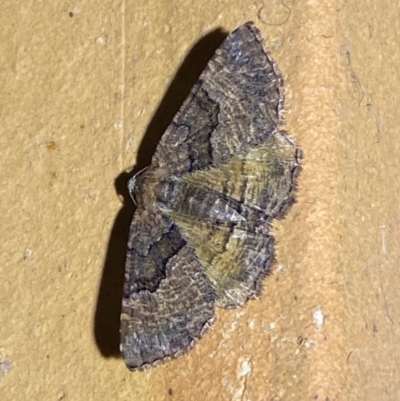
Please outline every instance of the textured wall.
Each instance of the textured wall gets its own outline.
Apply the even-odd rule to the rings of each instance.
[[[400,400],[400,312],[399,273],[400,249],[399,182],[400,147],[398,137],[400,99],[398,66],[400,21],[396,4],[389,1],[375,2],[271,1],[157,1],[17,2],[6,0],[0,18],[1,148],[0,299],[0,390],[3,400],[33,399],[52,400],[287,400]],[[129,373],[118,354],[118,328],[126,242],[132,207],[124,186],[131,167],[148,165],[155,144],[224,35],[218,28],[229,31],[251,19],[262,30],[267,45],[286,79],[286,126],[304,150],[305,160],[299,186],[298,201],[285,220],[276,225],[277,261],[274,274],[266,280],[263,296],[240,310],[220,311],[213,330],[188,355],[148,371]]]

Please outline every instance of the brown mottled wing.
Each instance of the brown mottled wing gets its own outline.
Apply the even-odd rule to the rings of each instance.
[[[283,80],[278,68],[264,48],[259,30],[251,23],[247,23],[232,33],[216,52],[178,113],[164,135],[154,157],[153,164],[188,184],[172,184],[179,196],[165,211],[175,221],[184,237],[195,250],[212,282],[217,294],[217,305],[227,307],[242,305],[250,298],[254,298],[260,291],[262,278],[269,272],[273,259],[273,239],[270,234],[269,225],[272,219],[282,217],[294,200],[295,181],[299,170],[300,153],[295,144],[285,132],[278,131],[283,107]],[[214,252],[213,258],[204,257],[208,242],[203,239],[212,235],[221,247],[208,248],[207,255]],[[214,222],[209,233],[204,232],[203,222]],[[216,209],[220,215],[214,219]]]
[[[278,131],[283,103],[283,84],[280,72],[263,47],[261,34],[250,21],[230,34],[214,55],[160,141],[150,167],[146,172],[132,181],[138,208],[131,225],[125,276],[124,295],[121,319],[121,349],[127,366],[132,369],[145,367],[178,355],[188,350],[214,319],[214,305],[229,307],[241,305],[260,292],[262,276],[268,273],[273,259],[273,238],[269,229],[272,218],[282,216],[292,201],[298,166],[298,152],[296,146],[285,133]]]
[[[195,250],[215,288],[217,306],[233,307],[242,305],[249,299],[258,295],[261,289],[262,279],[268,272],[273,261],[273,238],[270,232],[270,223],[273,218],[283,216],[294,200],[295,181],[299,168],[299,151],[284,132],[278,132],[266,140],[264,144],[250,149],[246,155],[234,156],[226,163],[207,170],[184,174],[174,187],[175,192],[181,195],[168,203],[170,216],[179,228],[182,235]]]
[[[187,247],[175,225],[160,214],[140,209],[136,211],[132,223],[127,258],[121,318],[121,350],[126,364],[129,369],[143,368],[177,356],[187,351],[209,326],[214,318],[214,291],[198,259],[191,248]]]
[[[295,184],[300,168],[301,152],[285,131],[277,131],[260,145],[250,148],[247,153],[234,156],[227,162],[217,167],[182,175],[182,179],[207,188],[211,188],[226,197],[231,198],[247,207],[255,213],[260,211],[270,221],[274,218],[282,218],[288,209],[294,201]]]
[[[240,27],[229,35],[211,59],[191,92],[163,136],[154,156],[152,164],[166,170],[175,175],[200,170],[227,162],[233,156],[247,153],[248,149],[262,143],[273,134],[281,120],[283,104],[283,82],[281,74],[264,47],[260,31],[250,22]]]

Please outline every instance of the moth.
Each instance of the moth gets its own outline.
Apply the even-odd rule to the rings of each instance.
[[[260,294],[264,277],[270,272],[274,257],[274,240],[271,229],[271,220],[282,218],[293,203],[297,177],[300,170],[301,152],[294,141],[280,126],[283,122],[283,79],[278,67],[264,47],[260,32],[251,21],[232,32],[215,52],[185,101],[162,137],[148,168],[131,179],[129,185],[138,205],[131,224],[127,254],[120,329],[121,350],[125,363],[130,370],[141,369],[160,363],[185,353],[203,336],[215,319],[215,307],[232,308],[239,307]]]

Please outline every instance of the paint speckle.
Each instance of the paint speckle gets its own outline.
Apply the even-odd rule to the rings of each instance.
[[[28,259],[32,256],[33,253],[32,249],[28,248],[25,248],[23,252],[22,260],[24,261]]]
[[[101,45],[105,45],[106,42],[104,38],[100,36],[100,37],[97,38],[95,42],[97,43],[95,44]]]
[[[239,376],[242,377],[246,376],[250,373],[252,372],[252,365],[250,361],[246,360],[245,360],[241,362],[239,370]]]
[[[123,121],[121,120],[119,120],[114,123],[114,128],[117,130],[121,130],[123,127]]]
[[[2,371],[6,376],[9,373],[11,365],[10,361],[6,360],[5,360],[1,362],[0,363],[0,371]]]
[[[267,331],[273,331],[276,327],[276,326],[275,322],[272,322],[268,324],[266,328]]]
[[[254,319],[251,319],[248,323],[249,328],[253,330],[255,328],[256,322]]]
[[[321,308],[318,308],[318,309],[314,311],[313,316],[314,323],[319,329],[324,323],[324,315]]]

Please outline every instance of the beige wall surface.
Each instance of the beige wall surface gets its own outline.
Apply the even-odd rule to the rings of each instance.
[[[306,1],[184,0],[20,1],[4,0],[0,16],[1,212],[0,235],[0,399],[5,400],[241,400],[251,401],[328,400],[400,400],[400,209],[399,205],[400,123],[399,57],[400,23],[397,1]],[[240,310],[218,310],[214,328],[185,356],[144,372],[128,372],[118,352],[118,330],[126,243],[133,206],[124,188],[131,169],[147,166],[159,138],[217,46],[228,32],[250,19],[262,30],[267,45],[284,75],[286,86],[286,127],[305,152],[304,167],[300,177],[298,200],[285,220],[276,224],[277,262],[273,273],[265,282],[263,295]]]

